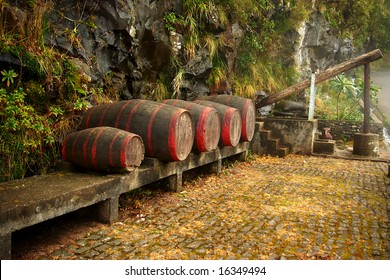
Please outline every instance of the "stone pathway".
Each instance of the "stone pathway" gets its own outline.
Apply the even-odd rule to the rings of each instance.
[[[185,183],[185,191],[178,193],[165,193],[163,199],[142,208],[141,213],[134,217],[88,233],[82,238],[68,244],[64,244],[61,249],[52,252],[43,258],[48,259],[261,259],[390,259],[390,225],[389,221],[390,199],[390,189],[387,164],[382,162],[359,161],[291,155],[284,159],[256,156],[248,162],[238,162],[224,169],[220,175],[210,175]]]

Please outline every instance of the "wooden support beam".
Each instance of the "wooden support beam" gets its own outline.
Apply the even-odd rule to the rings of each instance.
[[[364,116],[363,133],[368,134],[366,133],[370,133],[370,112],[371,114],[370,107],[370,67],[370,62],[369,62],[364,65]]]
[[[323,71],[316,75],[316,84],[322,82],[340,74],[344,72],[382,58],[383,56],[380,50],[378,49],[375,50],[357,57],[339,64],[333,67]],[[311,79],[306,79],[301,82],[294,85],[286,89],[279,93],[271,95],[255,103],[257,108],[269,105],[277,102],[293,94],[296,94],[303,91],[305,89],[310,87],[311,83]]]

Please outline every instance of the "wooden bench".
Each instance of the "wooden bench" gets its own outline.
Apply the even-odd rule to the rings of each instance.
[[[168,178],[170,190],[177,191],[182,190],[182,175],[185,171],[209,164],[211,173],[220,173],[222,165],[222,159],[234,156],[239,156],[241,160],[245,160],[249,147],[249,142],[244,142],[235,147],[224,147],[211,152],[199,154],[190,154],[186,160],[178,162],[163,163],[155,159],[146,158],[140,167],[133,171],[125,174],[107,175],[73,172],[61,172],[46,174],[8,182],[0,183],[0,259],[11,259],[11,245],[12,233],[23,228],[93,205],[97,212],[99,221],[106,223],[112,223],[118,220],[118,204],[120,195],[163,178]]]

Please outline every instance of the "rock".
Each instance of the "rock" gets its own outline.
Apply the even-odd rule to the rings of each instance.
[[[343,41],[338,37],[338,30],[332,27],[323,15],[319,13],[314,13],[309,19],[303,27],[303,30],[299,30],[299,33],[302,38],[301,46],[297,50],[300,64],[299,68],[304,70],[305,72],[310,73],[317,70],[323,70],[351,58],[354,51],[351,40],[347,39]]]
[[[281,100],[281,101],[277,103],[277,107],[286,112],[299,111],[305,111],[306,109],[306,108],[305,104],[288,100]]]
[[[150,97],[150,89],[162,80],[161,75],[165,75],[165,86],[171,82],[178,69],[167,69],[172,66],[171,58],[175,56],[184,72],[180,86],[181,98],[190,100],[212,91],[217,93],[234,91],[229,84],[234,74],[241,45],[247,31],[237,23],[225,26],[219,15],[216,7],[212,5],[208,6],[207,14],[199,24],[200,30],[212,36],[224,38],[219,47],[219,55],[226,67],[225,80],[219,87],[210,90],[206,82],[213,66],[209,51],[206,47],[195,48],[194,54],[191,58],[187,57],[184,41],[185,34],[178,32],[168,32],[163,21],[164,15],[173,11],[176,15],[184,15],[183,1],[126,0],[90,1],[63,0],[53,2],[53,10],[57,12],[50,13],[50,33],[45,35],[46,44],[54,46],[85,64],[76,63],[92,83],[101,83],[114,73],[125,77],[126,81],[118,94],[126,98],[143,96]],[[299,53],[299,68],[304,73],[309,72],[313,69],[324,69],[350,57],[354,51],[351,40],[347,39],[342,41],[336,36],[338,31],[332,28],[323,15],[315,12],[306,23],[302,23],[300,30],[288,29],[282,45],[300,45],[290,48],[287,55],[294,56],[294,50]],[[18,24],[27,18],[29,8],[24,4],[7,7],[4,12],[9,28],[22,28]],[[271,18],[280,13],[287,13],[292,9],[286,1],[268,10],[266,17]],[[286,61],[296,61],[287,57]],[[2,60],[11,60],[8,56]]]
[[[202,76],[207,77],[209,73],[212,68],[212,63],[210,58],[209,53],[206,49],[202,49],[191,59],[188,62],[184,67],[184,70],[186,74],[191,76],[198,77]]]
[[[223,53],[224,59],[226,62],[227,70],[228,74],[234,72],[235,65],[237,57],[237,54],[239,47],[241,44],[245,34],[244,30],[240,27],[238,23],[234,23],[231,27],[227,28],[227,29],[223,34],[223,36],[227,39],[223,40],[226,42],[225,48]]]
[[[15,5],[8,5],[8,3],[2,3],[2,8],[1,12],[2,12],[1,18],[2,22],[2,27],[5,31],[10,32],[15,32],[15,34],[22,34],[25,32],[23,24],[24,23],[28,21],[28,12],[25,11],[21,8]]]
[[[19,66],[21,66],[22,65],[21,60],[9,53],[4,53],[6,54],[0,54],[0,61],[1,65],[3,63]]]
[[[80,73],[83,77],[83,78],[89,82],[91,82],[91,71],[89,66],[85,62],[80,59],[76,58],[72,58],[71,60],[78,68],[80,72]]]

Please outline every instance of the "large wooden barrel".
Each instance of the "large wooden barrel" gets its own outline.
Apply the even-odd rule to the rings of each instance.
[[[95,127],[71,133],[66,138],[62,147],[62,156],[64,160],[70,162],[76,166],[86,169],[101,172],[119,172],[130,171],[139,166],[144,158],[145,149],[141,137],[137,135],[120,129],[109,127]]]
[[[195,103],[187,101],[176,99],[168,99],[163,101],[162,103],[171,105],[188,110],[191,114],[193,118],[195,127],[195,138],[193,148],[194,151],[200,153],[215,150],[218,146],[219,141],[221,133],[221,128],[220,119],[218,113],[214,108],[205,106]]]
[[[221,123],[221,135],[219,144],[223,146],[237,146],[240,140],[241,135],[242,125],[241,117],[239,111],[235,108],[231,107],[218,103],[206,100],[195,100],[192,102],[206,106],[211,107],[217,110],[220,117]]]
[[[194,138],[194,133],[193,122],[191,114],[186,110],[166,104],[146,100],[134,99],[127,101],[122,101],[109,104],[100,105],[93,107],[85,113],[81,125],[81,129],[85,128],[101,126],[109,126],[119,128],[137,134],[143,139],[145,147],[145,156],[152,157],[166,162],[173,161],[180,161],[187,158],[192,149]]]
[[[228,95],[224,94],[225,95],[213,95],[199,98],[202,99],[207,100],[219,103],[238,109],[240,112],[242,120],[242,127],[241,140],[245,142],[247,141],[251,141],[253,138],[255,130],[256,113],[256,109],[254,104],[252,100],[245,98],[237,96]]]

